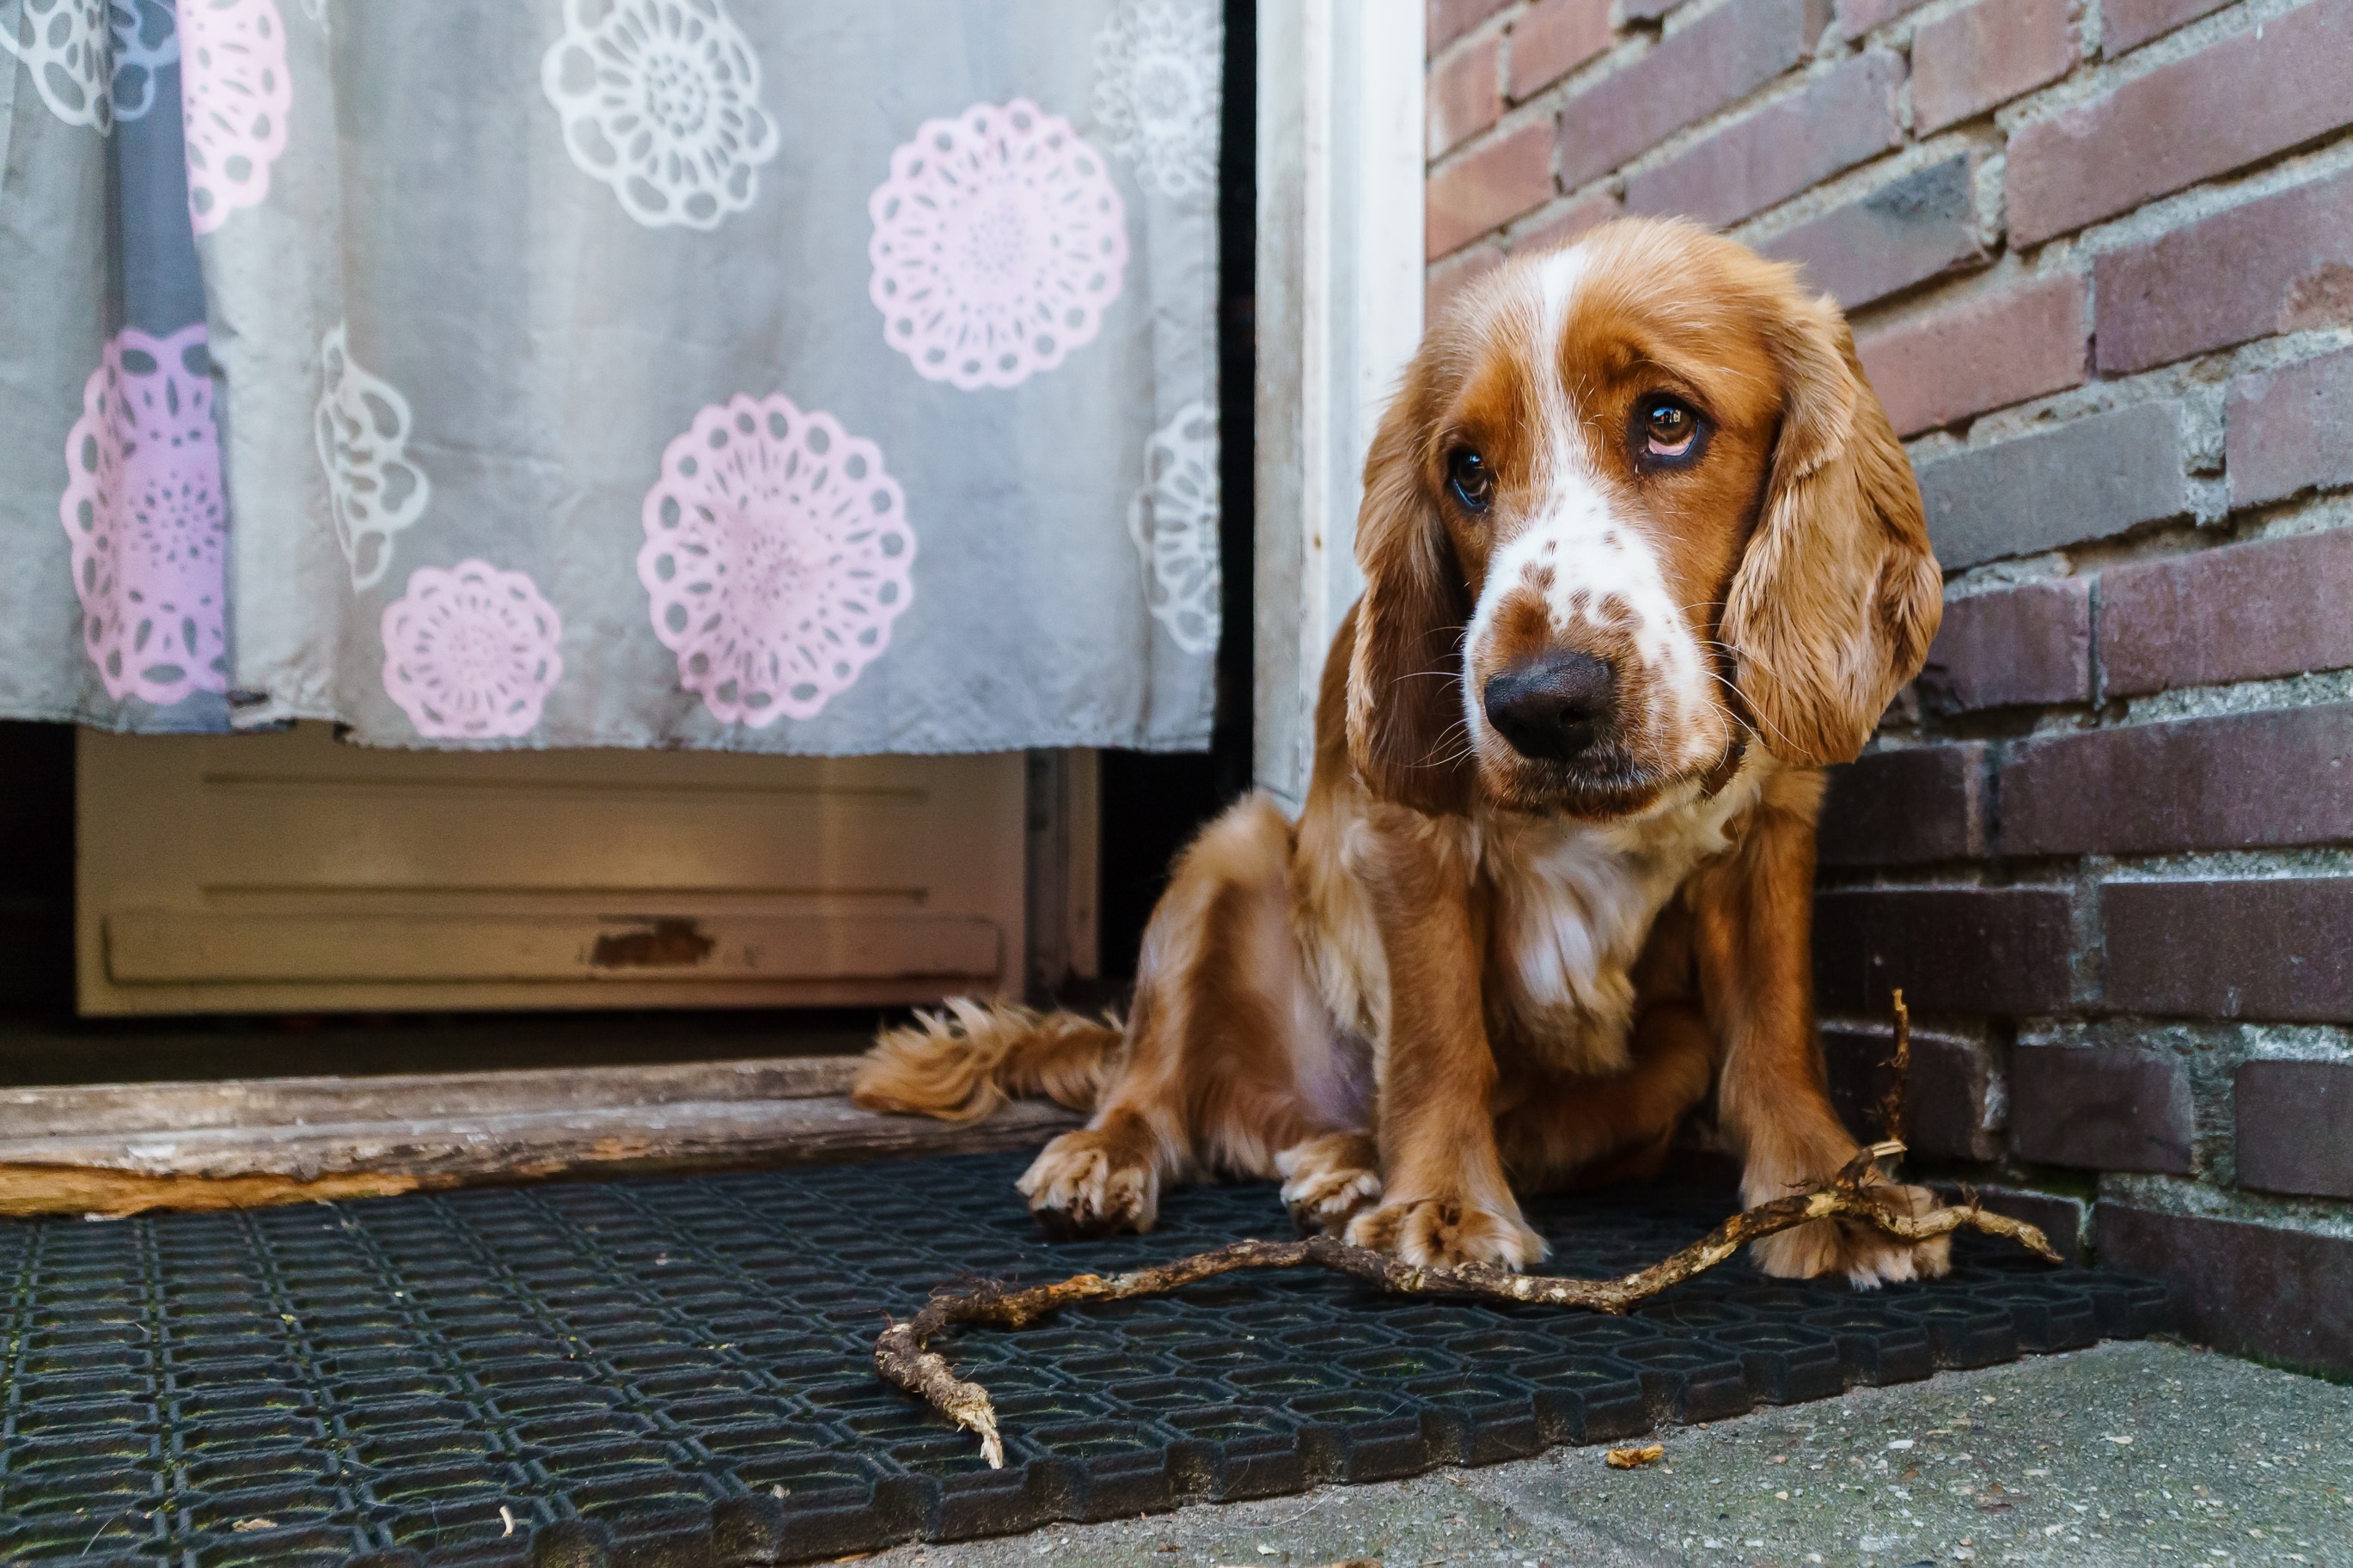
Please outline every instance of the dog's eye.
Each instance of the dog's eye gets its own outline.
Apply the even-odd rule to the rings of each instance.
[[[1688,405],[1671,397],[1656,396],[1645,399],[1638,407],[1639,433],[1642,442],[1642,455],[1650,459],[1669,464],[1695,456],[1702,424],[1698,415]]]
[[[1494,480],[1493,473],[1479,453],[1466,448],[1458,451],[1449,459],[1449,485],[1458,501],[1468,510],[1475,513],[1485,511],[1492,502]]]

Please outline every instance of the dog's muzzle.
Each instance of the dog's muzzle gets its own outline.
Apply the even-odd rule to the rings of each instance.
[[[1611,663],[1585,653],[1556,649],[1520,662],[1487,679],[1482,697],[1487,721],[1516,752],[1532,760],[1570,762],[1588,751],[1608,732],[1617,706],[1617,675]]]

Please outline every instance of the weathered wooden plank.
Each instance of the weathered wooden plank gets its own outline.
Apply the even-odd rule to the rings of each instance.
[[[217,1178],[268,1173],[303,1179],[360,1172],[534,1176],[594,1166],[757,1164],[1015,1146],[1041,1142],[1075,1119],[1050,1102],[1020,1102],[978,1122],[956,1123],[861,1110],[842,1097],[766,1101],[691,1102],[366,1121],[232,1127],[131,1135],[96,1133],[0,1141],[0,1161],[78,1165]]]
[[[739,1168],[1035,1147],[1079,1120],[1050,1102],[1018,1102],[977,1123],[953,1123],[863,1111],[838,1095],[778,1100],[697,1101],[364,1122],[213,1128],[133,1135],[81,1134],[0,1140],[0,1215],[79,1213],[125,1214],[157,1208],[219,1208],[336,1199],[458,1185],[695,1169]]]
[[[0,1142],[57,1136],[402,1121],[700,1101],[783,1100],[847,1094],[859,1058],[817,1057],[570,1068],[373,1076],[363,1078],[322,1077],[0,1088]]]
[[[307,1202],[332,1202],[395,1195],[432,1187],[458,1185],[452,1178],[428,1182],[413,1176],[369,1174],[331,1177],[306,1183],[270,1174],[220,1180],[189,1176],[159,1176],[109,1169],[28,1164],[0,1164],[0,1216],[26,1218],[67,1215],[115,1219],[153,1211],[206,1212]]]

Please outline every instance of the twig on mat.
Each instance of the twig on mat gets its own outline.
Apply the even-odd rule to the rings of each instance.
[[[1904,1125],[1910,1049],[1909,1014],[1901,987],[1892,992],[1892,1008],[1894,1019],[1894,1050],[1890,1061],[1892,1082],[1881,1106],[1884,1140],[1901,1143],[1905,1136]]]
[[[1758,1205],[1729,1218],[1703,1238],[1655,1265],[1615,1279],[1590,1280],[1518,1274],[1498,1266],[1474,1263],[1451,1268],[1419,1266],[1325,1236],[1284,1242],[1249,1240],[1113,1277],[1089,1274],[1017,1291],[990,1282],[962,1291],[938,1293],[911,1321],[892,1321],[877,1342],[873,1361],[881,1378],[922,1398],[978,1436],[990,1466],[1003,1467],[1003,1445],[989,1396],[978,1384],[958,1379],[944,1356],[926,1347],[931,1338],[958,1324],[1019,1329],[1070,1305],[1165,1294],[1236,1270],[1314,1266],[1335,1270],[1394,1293],[1456,1296],[1581,1309],[1616,1315],[1726,1260],[1752,1242],[1819,1219],[1851,1219],[1908,1240],[1924,1241],[1966,1228],[2011,1238],[2051,1263],[2062,1260],[2038,1228],[1968,1203],[1915,1215],[1891,1206],[1865,1184],[1876,1162],[1901,1154],[1902,1144],[1883,1142],[1862,1152],[1829,1184]]]

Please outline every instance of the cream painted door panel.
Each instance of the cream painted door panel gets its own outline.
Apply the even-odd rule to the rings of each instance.
[[[85,1014],[892,1003],[1001,989],[1014,982],[1024,948],[1024,767],[1019,754],[830,760],[638,752],[396,752],[342,746],[322,723],[278,734],[227,737],[121,737],[84,730],[79,740],[78,957],[80,1005]]]

